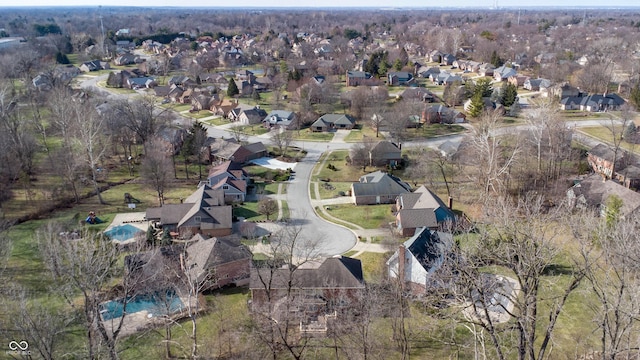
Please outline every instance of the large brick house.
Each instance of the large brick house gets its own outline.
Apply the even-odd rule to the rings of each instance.
[[[341,256],[310,261],[296,267],[286,266],[275,268],[264,267],[252,269],[250,282],[251,304],[251,310],[255,313],[275,321],[281,321],[285,318],[300,322],[300,327],[303,332],[312,328],[318,331],[326,331],[326,320],[329,315],[336,316],[348,310],[356,301],[362,301],[362,297],[365,286],[361,261],[357,259]]]
[[[196,191],[179,204],[165,204],[160,207],[156,207],[148,208],[146,212],[146,218],[150,221],[156,222],[162,229],[171,232],[175,236],[189,236],[195,234],[201,234],[204,236],[226,236],[232,234],[232,207],[225,204],[223,189],[213,189],[209,186],[205,184],[197,189]]]

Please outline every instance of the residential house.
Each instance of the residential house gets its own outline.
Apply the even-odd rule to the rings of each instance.
[[[387,75],[387,84],[390,86],[398,86],[409,85],[415,83],[415,80],[412,73],[401,71],[397,71],[395,72],[389,72]]]
[[[625,100],[618,95],[614,93],[606,93],[603,95],[595,94],[582,97],[580,104],[580,110],[585,111],[593,112],[608,111],[614,111],[619,110],[621,106],[625,104]]]
[[[582,97],[565,97],[560,100],[560,109],[563,110],[579,110],[580,108],[580,104],[582,100]]]
[[[135,64],[136,62],[137,56],[133,54],[129,53],[125,53],[115,58],[117,59],[114,60],[114,64],[118,66],[122,66],[126,65]]]
[[[369,166],[381,166],[388,165],[394,167],[402,163],[403,159],[402,157],[401,150],[397,145],[391,142],[387,141],[381,141],[376,143],[373,147],[369,152]]]
[[[418,87],[410,87],[402,92],[401,97],[404,100],[416,100],[424,102],[433,103],[436,99],[436,95],[430,91],[424,88]]]
[[[549,88],[551,85],[551,81],[546,79],[541,78],[533,79],[529,78],[524,82],[523,87],[524,89],[532,91],[538,91],[542,89],[540,88]]]
[[[135,284],[138,288],[147,292],[151,290],[167,290],[159,287],[167,286],[168,277],[173,279],[172,284],[177,287],[186,285],[191,281],[202,285],[199,291],[203,291],[228,286],[245,286],[249,284],[252,254],[246,246],[240,243],[239,239],[232,236],[222,237],[204,237],[200,234],[195,234],[188,242],[187,249],[182,245],[165,246],[149,251],[142,252],[126,256],[124,260],[128,276],[138,279]],[[187,281],[175,281],[176,276]]]
[[[522,75],[516,74],[517,75],[510,76],[507,80],[508,83],[514,85],[516,88],[524,86],[525,83],[530,77]]]
[[[488,63],[484,63],[479,66],[479,67],[477,71],[478,75],[485,77],[488,76],[493,77],[495,69],[495,68],[492,64]]]
[[[362,71],[347,71],[346,76],[346,86],[357,86],[361,85],[368,86],[376,85],[379,81],[373,77],[370,73]]]
[[[255,159],[266,157],[268,153],[265,146],[260,142],[244,145],[238,143],[232,139],[227,140],[223,139],[213,139],[209,145],[211,155],[214,160],[229,160],[243,164]]]
[[[429,62],[433,62],[440,63],[444,54],[437,50],[434,50],[430,52],[428,56],[428,60]]]
[[[559,99],[563,99],[569,97],[580,97],[584,94],[577,88],[572,86],[565,82],[566,83],[559,83],[547,88],[541,88],[541,95],[544,97],[555,97]]]
[[[181,86],[179,87],[186,88],[193,87],[197,86],[197,82],[193,80],[187,76],[183,75],[173,75],[167,82],[168,86],[174,85]]]
[[[287,265],[277,269],[262,267],[252,267],[249,287],[251,295],[251,311],[276,322],[286,319],[300,321],[300,332],[327,332],[327,320],[339,316],[350,309],[356,303],[363,300],[365,285],[361,261],[357,259],[341,256],[309,261],[299,266]]]
[[[90,72],[94,71],[110,69],[110,66],[108,62],[104,62],[99,60],[91,60],[93,61],[89,61],[85,62],[79,67],[82,72]]]
[[[246,110],[250,110],[256,107],[248,104],[240,103],[237,102],[237,101],[235,102],[236,106],[227,113],[227,118],[231,121],[238,121],[242,112]]]
[[[428,288],[438,287],[441,282],[434,280],[434,275],[443,265],[446,260],[453,245],[453,238],[450,233],[438,232],[427,228],[423,228],[418,231],[409,239],[399,246],[398,250],[392,255],[386,263],[388,270],[388,277],[395,279],[400,279],[402,286],[411,294],[415,296],[420,296],[425,294]]]
[[[607,213],[607,206],[612,196],[616,196],[618,199],[622,200],[622,204],[618,214],[623,218],[633,214],[637,214],[640,209],[640,193],[631,190],[620,184],[615,181],[609,180],[604,180],[600,174],[593,174],[581,180],[567,191],[567,198],[572,205],[578,208],[587,209],[593,209],[599,212],[604,217]]]
[[[262,123],[263,120],[267,114],[265,110],[261,109],[258,107],[254,107],[254,108],[243,111],[238,118],[238,122],[243,125],[253,125]]]
[[[516,70],[512,68],[505,65],[495,68],[493,73],[493,77],[495,81],[507,81],[509,77],[514,76],[518,75],[517,74]]]
[[[206,239],[197,233],[191,240],[186,250],[186,257],[183,261],[190,268],[182,270],[189,273],[189,278],[199,283],[205,283],[203,290],[228,286],[247,286],[250,282],[251,267],[253,256],[252,252],[236,238],[231,236],[227,237],[213,237]]]
[[[185,137],[186,139],[187,132],[184,128],[172,126],[166,126],[159,130],[156,136],[156,138],[162,145],[164,149],[166,149],[169,154],[175,155],[179,153],[184,143]]]
[[[367,174],[360,177],[359,182],[352,183],[351,188],[351,196],[354,204],[359,205],[386,204],[393,203],[399,195],[411,192],[410,185],[398,178],[394,176],[381,171],[377,171],[372,173]]]
[[[226,236],[232,234],[232,206],[225,205],[224,196],[224,192],[221,188],[215,190],[205,184],[197,189],[197,190],[179,204],[165,204],[160,207],[154,207],[146,209],[146,218],[150,221],[154,222],[164,230],[170,231],[172,235],[177,237],[190,236],[194,234],[202,234],[205,236]]]
[[[126,79],[126,82],[125,87],[136,90],[136,89],[151,88],[152,88],[158,85],[154,77],[130,77]]]
[[[45,74],[40,74],[33,78],[32,83],[35,88],[39,91],[48,91],[52,89],[53,85],[53,81],[49,75]]]
[[[235,73],[235,78],[236,80],[245,81],[252,85],[256,82],[256,77],[253,72],[245,69],[246,70],[240,70]]]
[[[311,130],[315,132],[323,132],[330,131],[336,129],[345,129],[349,130],[353,128],[355,124],[355,120],[350,115],[344,114],[327,114],[323,115],[311,125]]]
[[[213,189],[222,189],[224,192],[224,197],[225,203],[229,203],[244,202],[246,197],[249,178],[248,174],[243,170],[241,164],[236,162],[227,160],[211,167],[205,183],[202,183],[199,186],[206,184]]]
[[[418,75],[419,73],[422,78],[431,78],[429,77],[433,74],[439,74],[440,72],[440,68],[438,67],[421,67],[418,71]]]
[[[235,99],[216,99],[210,103],[210,107],[209,109],[213,114],[222,116],[227,119],[229,114],[233,109],[238,108],[238,101]]]
[[[434,230],[441,230],[455,223],[455,215],[451,208],[452,202],[450,198],[448,206],[435,194],[425,187],[421,186],[412,193],[402,194],[396,198],[396,222],[397,230],[404,236],[413,236],[418,228],[428,228]]]
[[[290,111],[282,110],[272,110],[267,116],[262,119],[262,122],[266,128],[278,128],[293,129],[297,124],[297,118],[295,113]]]
[[[422,113],[421,121],[426,124],[430,124],[439,123],[445,124],[462,123],[466,121],[466,114],[441,104],[438,105],[426,106]]]
[[[443,65],[450,66],[456,61],[456,57],[454,55],[450,54],[444,54],[441,57],[441,61],[439,62]]]

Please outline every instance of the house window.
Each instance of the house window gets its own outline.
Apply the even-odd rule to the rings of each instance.
[[[228,190],[229,188],[229,186],[228,185],[224,185],[221,187],[225,190]]]
[[[201,216],[196,216],[195,215],[194,220],[196,223],[200,223],[201,221]]]

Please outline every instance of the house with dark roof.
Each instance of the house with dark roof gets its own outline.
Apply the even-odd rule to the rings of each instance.
[[[165,290],[168,282],[175,287],[186,287],[190,280],[202,284],[201,291],[228,286],[245,286],[249,283],[252,254],[246,246],[241,244],[238,238],[232,236],[207,238],[197,233],[187,241],[187,247],[183,244],[159,247],[155,249],[126,256],[124,260],[126,272],[129,277],[136,279],[135,284],[141,291],[148,292]]]
[[[311,130],[315,132],[323,132],[330,131],[336,129],[345,129],[349,130],[354,128],[355,123],[355,119],[349,115],[345,114],[324,114],[310,126]]]
[[[422,123],[429,124],[435,124],[433,123],[443,124],[464,123],[466,120],[466,115],[461,112],[441,104],[438,105],[426,106],[421,115],[421,119]]]
[[[607,213],[607,205],[611,197],[615,196],[622,201],[622,205],[619,211],[619,215],[624,218],[633,214],[637,214],[640,210],[640,193],[631,190],[613,180],[604,180],[600,174],[593,174],[579,181],[567,191],[567,198],[572,205],[578,208],[587,209],[593,209],[599,212],[604,217]]]
[[[593,112],[606,111],[614,111],[619,110],[621,106],[625,104],[625,100],[618,95],[614,93],[608,93],[603,95],[595,94],[582,97],[580,104],[580,110],[585,111]]]
[[[493,77],[495,81],[507,81],[509,77],[516,76],[518,72],[514,69],[505,65],[495,68],[493,73]]]
[[[346,76],[346,86],[357,86],[362,85],[369,86],[376,85],[378,82],[370,73],[362,71],[347,71]]]
[[[213,160],[228,160],[243,164],[256,159],[267,156],[268,154],[266,147],[260,142],[244,145],[238,143],[233,139],[212,139],[208,144],[211,156]]]
[[[262,122],[266,128],[278,128],[293,129],[296,125],[296,115],[294,112],[283,110],[272,110],[263,120],[262,118]]]
[[[395,72],[388,72],[387,77],[387,84],[390,86],[396,86],[409,85],[415,83],[415,79],[411,73],[403,71],[397,71]]]
[[[410,87],[402,92],[401,97],[404,100],[416,100],[431,103],[435,101],[436,97],[433,93],[425,88],[417,87]]]
[[[453,245],[453,236],[449,233],[439,232],[431,230],[427,228],[423,228],[418,231],[409,239],[399,246],[398,250],[392,255],[386,263],[389,277],[399,279],[406,290],[415,296],[419,296],[425,294],[427,288],[435,287],[438,283],[433,278],[434,273],[440,269],[445,261]]]
[[[359,205],[386,204],[394,203],[397,197],[402,194],[408,193],[412,190],[409,184],[394,176],[381,171],[377,171],[372,173],[367,174],[360,177],[359,182],[352,183],[351,188],[351,196],[354,204]]]
[[[356,302],[362,301],[365,287],[361,261],[357,259],[341,256],[310,261],[296,267],[292,265],[285,265],[278,269],[264,267],[252,268],[249,288],[251,295],[251,310],[256,313],[278,322],[286,318],[300,321],[300,332],[327,332],[327,321],[332,317],[338,316],[349,309]]]
[[[254,108],[246,110],[240,113],[237,121],[243,125],[251,125],[260,124],[264,118],[267,114],[266,111],[255,106]]]
[[[401,149],[395,144],[391,142],[387,141],[380,141],[373,146],[369,152],[369,158],[370,166],[379,166],[388,165],[394,167],[402,162],[402,158]]]
[[[529,78],[524,81],[523,88],[532,91],[538,91],[542,88],[549,88],[551,85],[551,81],[547,79],[540,78],[534,79]]]
[[[396,222],[397,230],[404,236],[413,236],[418,228],[428,228],[434,230],[443,229],[449,225],[453,225],[455,221],[455,214],[438,196],[422,185],[412,193],[401,194],[396,199],[395,210],[396,208]]]
[[[191,240],[186,250],[186,256],[183,262],[189,266],[183,271],[188,271],[190,279],[199,283],[205,282],[205,286],[203,290],[228,286],[244,286],[248,285],[250,281],[251,267],[253,255],[250,250],[237,239],[232,236],[224,237],[217,237],[205,238],[197,234]]]
[[[247,186],[249,178],[248,174],[243,170],[241,164],[231,161],[224,161],[219,164],[211,167],[206,182],[199,185],[203,186],[205,183],[213,189],[222,189],[224,192],[224,199],[226,203],[244,202],[247,192]]]
[[[629,155],[623,150],[619,150],[617,153],[607,145],[601,143],[590,149],[587,153],[587,161],[589,165],[593,170],[595,172],[609,179],[615,178],[615,173],[627,166]],[[615,160],[615,166],[613,165]]]
[[[205,184],[197,189],[197,190],[179,204],[165,204],[160,207],[154,207],[146,209],[146,218],[150,221],[154,222],[164,230],[170,231],[174,237],[196,234],[202,234],[205,236],[226,236],[232,234],[232,210],[231,206],[225,205],[224,196],[224,192],[221,188],[215,190]]]

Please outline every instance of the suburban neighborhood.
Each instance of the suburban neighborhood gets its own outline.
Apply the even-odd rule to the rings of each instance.
[[[411,359],[631,359],[639,357],[640,303],[638,258],[640,226],[640,89],[637,9],[576,10],[372,10],[268,9],[245,12],[238,10],[141,8],[138,16],[123,8],[106,6],[101,13],[77,7],[71,10],[10,8],[0,22],[0,128],[0,263],[0,333],[10,358],[147,359]],[[97,30],[85,22],[97,18]]]

